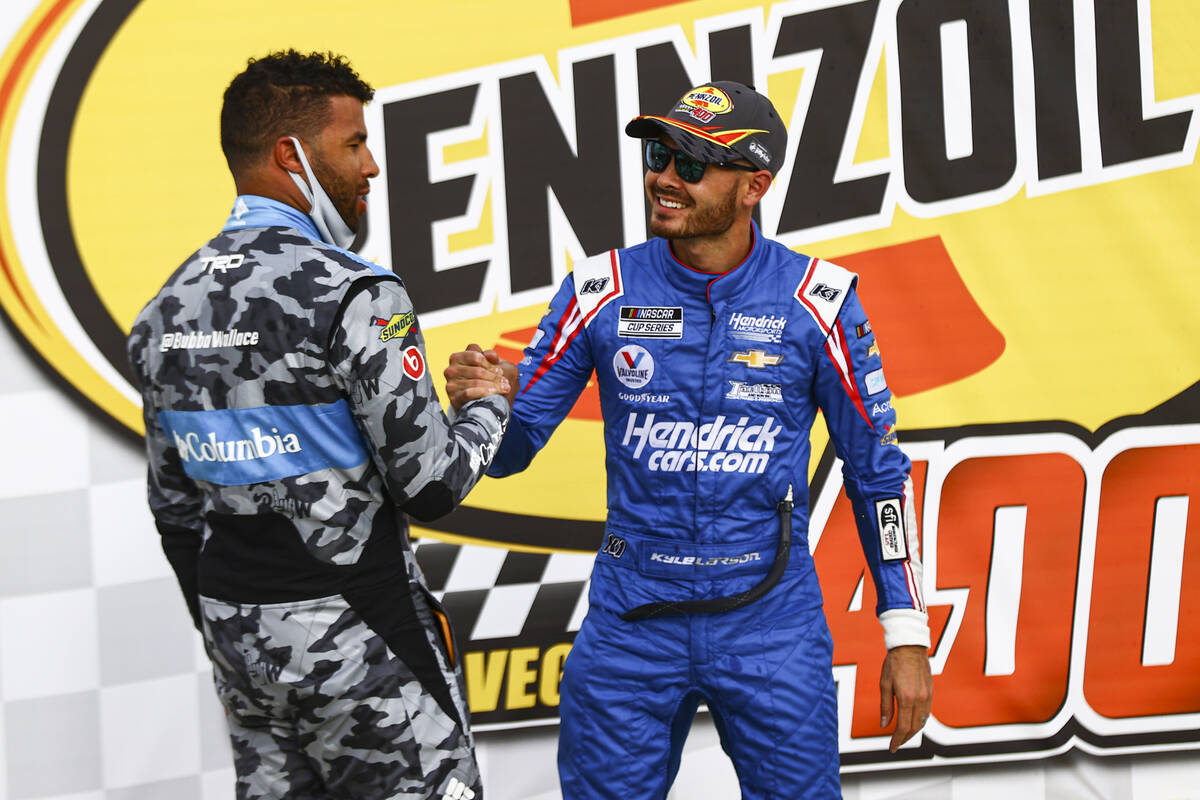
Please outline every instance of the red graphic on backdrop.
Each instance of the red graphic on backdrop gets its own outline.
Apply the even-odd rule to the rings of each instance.
[[[1005,351],[1005,339],[975,302],[939,236],[838,257],[829,260],[860,275],[858,293],[881,347],[889,387],[895,395],[906,396],[962,380],[992,364]]]
[[[963,281],[940,237],[933,237],[843,256],[832,261],[860,275],[858,293],[883,351],[888,385],[895,396],[910,395],[962,380],[992,364],[1005,350],[1005,339],[980,308]],[[504,358],[516,364],[523,358],[523,346],[533,338],[536,326],[503,333],[494,349]],[[601,420],[598,389],[594,373],[568,416],[577,419]]]
[[[1084,692],[1089,705],[1105,717],[1120,719],[1154,715],[1191,714],[1200,712],[1200,636],[1196,635],[1200,613],[1200,516],[1195,509],[1200,492],[1200,445],[1134,448],[1115,456],[1105,471],[1100,497],[1095,564],[1091,600]],[[1187,498],[1185,549],[1181,567],[1173,658],[1163,663],[1145,664],[1142,657],[1149,621],[1151,559],[1160,542],[1156,533],[1158,501],[1170,498]]]
[[[572,25],[576,27],[591,23],[630,15],[653,9],[682,3],[686,0],[570,0]]]

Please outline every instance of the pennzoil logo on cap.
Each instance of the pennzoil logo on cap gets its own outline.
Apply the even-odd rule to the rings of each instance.
[[[728,113],[733,110],[733,103],[730,97],[721,89],[711,86],[704,86],[691,90],[681,98],[677,110],[688,114],[701,122],[706,123],[712,120],[716,115]]]

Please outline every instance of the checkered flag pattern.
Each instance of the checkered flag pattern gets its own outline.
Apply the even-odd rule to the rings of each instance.
[[[212,687],[211,670],[170,569],[161,552],[146,502],[144,458],[134,438],[116,432],[44,379],[13,346],[7,331],[0,330],[0,360],[7,376],[0,394],[0,512],[5,518],[0,524],[0,800],[218,800],[232,798],[233,772],[224,718]]]
[[[416,555],[430,589],[444,605],[463,647],[470,650],[472,642],[546,633],[577,633],[587,608],[587,588],[594,555],[585,553],[525,553],[487,546],[450,544],[430,539],[416,539]]]

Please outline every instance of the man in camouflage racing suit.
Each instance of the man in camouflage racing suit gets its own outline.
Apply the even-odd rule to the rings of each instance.
[[[399,277],[348,252],[377,166],[367,147],[362,108],[374,93],[341,57],[290,51],[251,61],[224,93],[221,142],[240,196],[221,232],[186,260],[138,317],[129,340],[129,356],[143,393],[150,503],[165,550],[212,661],[216,686],[230,723],[239,798],[430,798],[461,800],[482,796],[460,667],[448,622],[425,586],[408,539],[406,514],[429,521],[458,504],[485,470],[505,430],[510,407],[503,378],[455,400],[460,413],[449,423],[435,395],[413,306]]]

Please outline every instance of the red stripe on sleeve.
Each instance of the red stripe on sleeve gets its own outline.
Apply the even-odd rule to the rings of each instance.
[[[525,393],[537,382],[564,353],[577,332],[583,328],[579,325],[571,326],[567,323],[578,318],[577,299],[572,297],[567,307],[561,316],[547,352],[534,374],[520,393]]]
[[[825,346],[826,351],[838,372],[844,389],[855,407],[869,427],[874,431],[874,426],[869,417],[857,388],[854,376],[853,366],[841,321],[838,320],[830,336],[826,339]],[[835,356],[831,342],[835,344],[843,358],[842,364]]]

